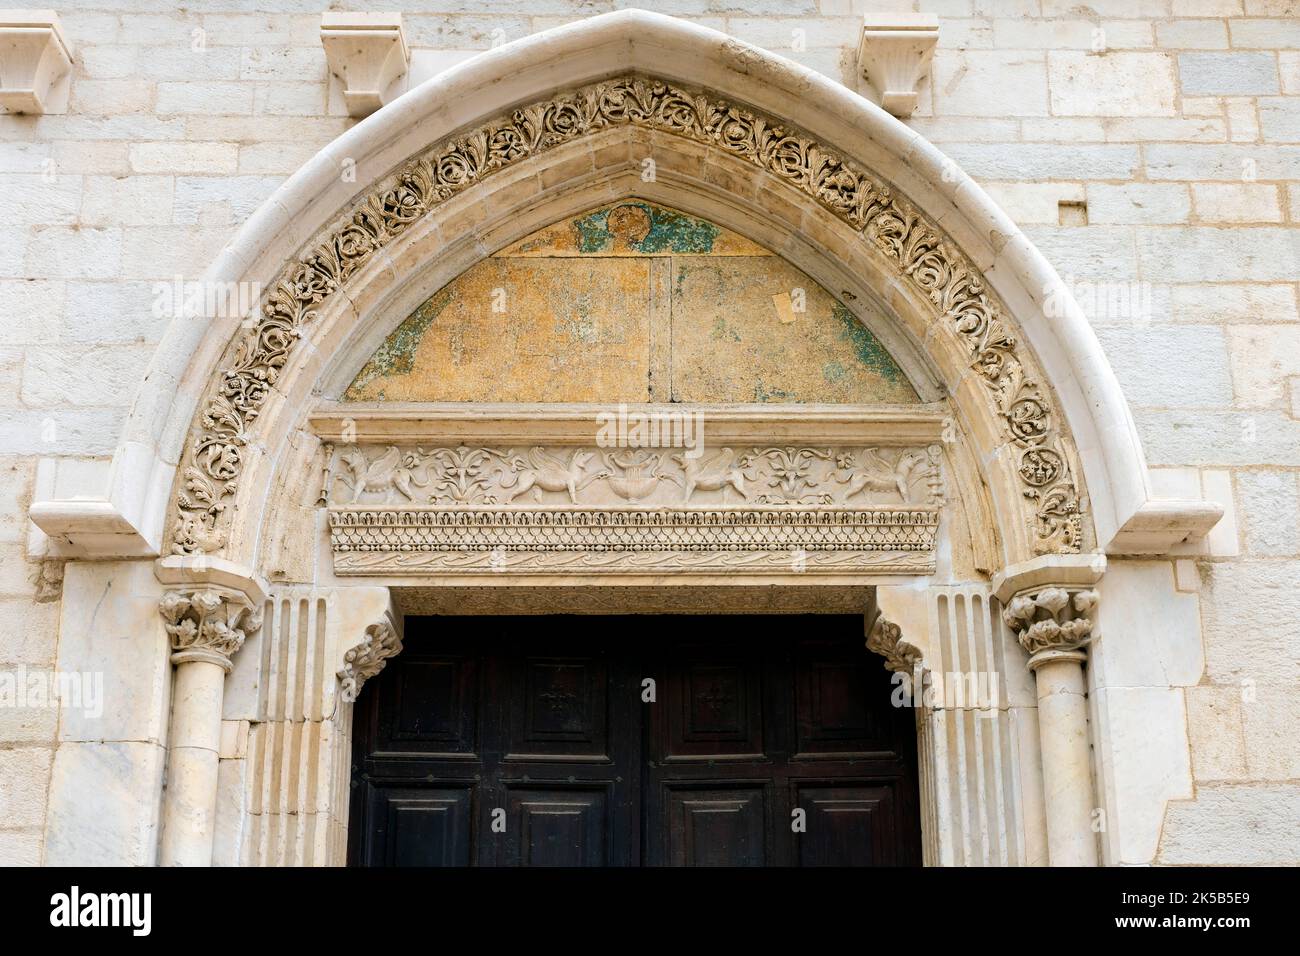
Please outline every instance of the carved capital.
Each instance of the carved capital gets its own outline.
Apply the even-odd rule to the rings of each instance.
[[[866,648],[884,658],[884,665],[890,672],[912,675],[921,663],[922,655],[920,649],[903,639],[900,625],[886,619],[883,614],[877,614],[867,633]]]
[[[341,685],[341,694],[346,703],[355,701],[365,681],[378,674],[386,665],[387,660],[400,652],[403,645],[395,627],[389,620],[383,620],[367,627],[362,641],[347,651],[344,656],[344,667],[337,672]]]
[[[160,602],[160,610],[172,647],[171,660],[175,665],[194,660],[215,663],[228,672],[232,666],[231,659],[248,637],[257,633],[262,623],[261,605],[255,605],[243,594],[223,588],[197,588],[167,591]]]
[[[1016,634],[1020,643],[1031,656],[1029,664],[1031,670],[1047,660],[1067,655],[1082,659],[1081,649],[1093,638],[1093,613],[1099,598],[1098,593],[1090,588],[1048,586],[1018,594],[1004,608],[1003,619]]]

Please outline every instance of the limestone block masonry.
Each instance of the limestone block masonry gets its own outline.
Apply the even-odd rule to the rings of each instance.
[[[822,579],[825,607],[862,609],[864,650],[899,674],[974,670],[998,676],[999,699],[917,711],[926,864],[1300,865],[1300,634],[1278,624],[1300,616],[1300,35],[1294,0],[917,0],[915,12],[939,25],[928,68],[905,83],[863,75],[858,45],[878,12],[858,0],[784,4],[682,0],[596,17],[586,0],[504,6],[406,0],[379,42],[331,48],[329,14],[294,0],[212,0],[192,9],[83,0],[56,11],[0,11],[0,665],[0,864],[339,865],[345,861],[352,699],[401,647],[403,611],[805,607],[807,581]],[[767,409],[784,441],[712,445],[695,475],[657,450],[653,469],[569,435],[500,443],[489,415],[428,436],[396,415],[379,431],[346,434],[341,394],[386,336],[455,276],[538,229],[632,197],[714,221],[799,268],[880,334],[934,419],[934,435],[884,440],[822,429],[813,442],[796,409]],[[754,453],[777,447],[825,452],[809,475],[883,520],[870,525],[898,566],[836,576],[770,567],[771,588],[702,586],[678,602],[654,575],[531,593],[529,576],[481,568],[440,590],[406,567],[417,550],[340,548],[403,534],[374,515],[444,508],[387,466],[390,448],[419,481],[450,474],[467,451],[493,455],[491,498],[516,495],[518,511],[650,508],[678,512],[690,500],[731,510],[777,506],[747,500],[775,465]],[[62,696],[16,698],[17,678],[64,678]],[[362,227],[352,219],[373,196],[395,200]],[[840,214],[827,205],[834,195],[878,200]],[[252,305],[224,311],[209,293],[218,287]],[[400,223],[358,255],[372,222]],[[1048,474],[1053,508],[1024,495]],[[828,469],[841,451],[877,469]],[[294,310],[294,322],[267,322],[266,304]],[[624,121],[634,102],[659,120]],[[525,138],[535,115],[551,137]]]

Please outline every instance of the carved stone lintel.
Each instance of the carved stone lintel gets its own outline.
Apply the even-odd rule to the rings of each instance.
[[[159,603],[165,628],[171,639],[171,662],[177,664],[193,661],[216,663],[228,672],[232,666],[231,659],[249,637],[257,633],[262,624],[262,610],[241,593],[223,588],[208,587],[167,591]]]
[[[490,447],[465,445],[450,447],[349,445],[327,450],[323,498],[331,505],[432,505],[441,507],[563,505],[594,507],[659,506],[759,507],[939,508],[945,499],[940,446],[813,446],[766,444],[700,449],[695,456],[687,449],[534,446]]]
[[[895,673],[901,673],[912,676],[922,660],[921,650],[903,639],[900,626],[886,619],[883,614],[877,614],[867,633],[866,648],[874,653],[883,657],[886,669]]]
[[[366,680],[378,674],[386,665],[387,660],[401,652],[403,644],[391,621],[385,619],[367,627],[362,641],[347,651],[344,656],[344,667],[337,672],[341,685],[341,694],[345,702],[354,702]]]
[[[1048,586],[1036,590],[1023,592],[1013,598],[1003,611],[1004,621],[1016,634],[1020,643],[1031,656],[1029,666],[1031,670],[1048,660],[1068,655],[1082,660],[1082,649],[1093,637],[1093,612],[1098,601],[1098,593],[1090,588]]]

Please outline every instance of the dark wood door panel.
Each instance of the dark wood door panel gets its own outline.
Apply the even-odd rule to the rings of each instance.
[[[612,787],[587,789],[525,785],[509,787],[507,830],[503,842],[505,865],[590,867],[616,865],[619,861],[613,852],[617,837],[611,806],[613,800]]]
[[[454,788],[418,788],[366,785],[360,793],[354,793],[353,799],[364,801],[373,838],[368,842],[367,866],[429,866],[452,867],[470,865],[474,828],[472,787]]]
[[[670,866],[764,866],[768,861],[767,838],[770,831],[769,786],[765,781],[734,782],[709,788],[665,787],[668,816],[666,858]]]
[[[351,860],[358,865],[671,866],[884,865],[920,862],[913,712],[890,707],[890,675],[864,648],[860,617],[723,617],[664,618],[409,618],[403,653],[365,687],[355,709]],[[641,701],[643,679],[655,680],[656,701]]]
[[[807,830],[798,842],[800,866],[891,866],[901,864],[895,835],[899,823],[895,811],[895,784],[864,783],[857,785],[798,785],[793,802],[807,813]]]
[[[510,759],[524,759],[532,756],[567,760],[611,760],[608,735],[610,682],[607,663],[598,657],[547,657],[527,656],[511,668],[510,699],[518,703],[510,711],[510,733],[506,749]]]

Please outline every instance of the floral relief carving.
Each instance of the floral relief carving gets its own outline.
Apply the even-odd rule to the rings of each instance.
[[[336,673],[340,683],[340,692],[345,702],[354,702],[365,682],[379,673],[386,666],[387,660],[401,652],[403,646],[397,631],[388,620],[367,626],[362,641],[347,651],[344,656],[344,666]]]
[[[247,638],[257,633],[262,623],[262,608],[251,606],[244,597],[216,589],[168,591],[159,602],[165,629],[171,638],[172,660],[176,664],[188,660],[204,660],[217,663],[229,670],[232,657],[242,646]]]
[[[429,149],[355,204],[349,213],[280,276],[266,297],[255,327],[242,334],[206,401],[183,464],[172,530],[172,550],[182,555],[218,551],[226,542],[227,511],[237,490],[250,433],[271,389],[325,300],[337,293],[375,254],[437,205],[500,169],[591,132],[631,124],[717,146],[786,181],[838,216],[891,262],[902,277],[931,302],[943,326],[961,342],[1015,448],[1023,494],[1031,504],[1035,548],[1041,552],[1077,552],[1080,545],[1080,501],[1050,397],[1028,369],[1007,319],[975,268],[892,188],[797,130],[738,105],[652,79],[629,77],[605,82],[520,108],[503,118]],[[602,459],[633,498],[657,489],[665,480],[657,466],[612,455]],[[437,490],[454,500],[469,500],[485,486],[481,460],[448,461],[455,476]],[[553,485],[576,466],[571,459],[562,465],[535,461],[528,491]],[[740,499],[746,495],[737,482],[708,473],[699,488],[720,480]],[[800,483],[797,461],[780,494]]]
[[[922,654],[919,648],[903,639],[900,626],[888,620],[882,614],[877,614],[867,634],[866,645],[868,650],[884,658],[884,666],[891,672],[912,676],[922,661]]]
[[[674,450],[577,448],[416,448],[348,446],[339,449],[325,497],[329,505],[431,505],[443,507],[560,504],[591,506],[645,504],[668,506],[705,505],[777,505],[870,507],[874,505],[938,507],[944,501],[940,449],[937,445],[917,448],[859,447],[761,447],[705,451],[696,457]]]

